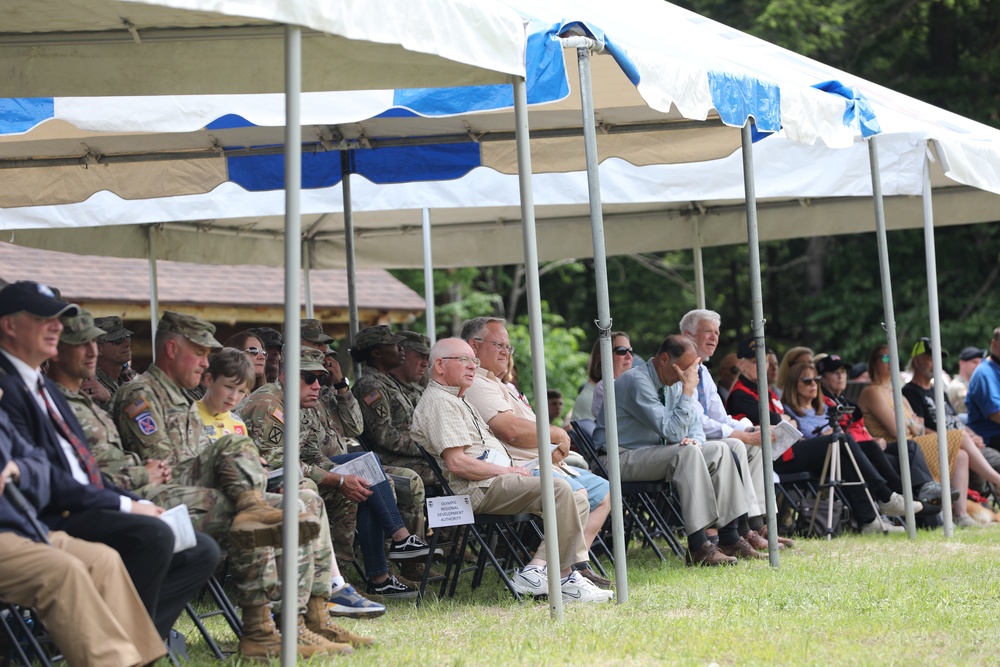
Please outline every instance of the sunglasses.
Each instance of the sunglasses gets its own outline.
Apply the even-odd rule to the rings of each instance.
[[[480,367],[481,362],[479,358],[470,357],[466,355],[459,356],[444,356],[440,359],[447,360],[458,360],[463,366],[467,366],[473,363],[477,368]]]
[[[804,378],[800,378],[800,383],[801,382],[807,385],[811,385],[817,381],[817,377],[802,377]]]
[[[890,361],[890,355],[888,354],[883,354],[880,360],[884,363],[889,363]]]
[[[633,355],[633,348],[621,346],[618,346],[613,349],[613,353],[618,356]]]
[[[324,376],[320,374],[306,373],[302,373],[301,377],[304,383],[308,386],[318,383],[322,380]]]
[[[132,337],[131,335],[127,335],[123,337],[113,341],[107,341],[114,345],[122,345],[126,343],[131,341]]]
[[[267,359],[268,354],[266,351],[256,347],[250,347],[243,350],[251,356],[262,356]]]

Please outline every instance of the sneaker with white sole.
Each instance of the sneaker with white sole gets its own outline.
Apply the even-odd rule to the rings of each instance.
[[[393,541],[390,547],[388,558],[391,560],[406,560],[418,558],[425,558],[430,553],[430,549],[429,545],[416,536],[411,534],[404,540],[400,542]],[[443,556],[443,550],[440,548],[435,548],[435,556]]]
[[[573,571],[561,584],[562,601],[566,604],[580,602],[603,603],[608,602],[615,596],[613,591],[600,589],[590,581],[579,574],[579,572]]]
[[[349,582],[333,592],[327,603],[327,610],[330,616],[356,618],[375,618],[385,613],[386,609],[385,605],[370,600],[361,595]]]
[[[889,500],[884,502],[880,501],[879,506],[882,513],[891,516],[903,516],[905,513],[905,498],[900,494],[893,492]],[[918,513],[923,509],[923,505],[920,501],[913,500],[913,509],[914,513]]]
[[[548,589],[547,570],[541,567],[529,565],[514,573],[511,580],[515,590],[522,595],[530,595],[534,597],[544,597],[548,595]]]
[[[865,524],[861,527],[861,534],[870,534],[887,532],[890,533],[898,533],[905,532],[905,527],[895,525],[890,522],[885,520],[881,517],[876,517],[872,522]]]
[[[386,580],[377,584],[371,581],[368,582],[366,592],[368,594],[381,596],[388,599],[409,599],[417,596],[419,592],[404,583],[399,581],[395,575],[390,574]]]

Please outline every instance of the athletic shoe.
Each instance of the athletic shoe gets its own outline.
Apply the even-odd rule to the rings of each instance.
[[[541,567],[529,565],[514,573],[511,579],[514,588],[520,595],[530,595],[534,597],[546,597],[548,594],[547,570]]]
[[[898,533],[905,532],[905,527],[895,525],[890,522],[885,520],[880,517],[876,517],[872,522],[865,524],[861,527],[861,534],[870,534],[887,532],[890,533]]]
[[[393,541],[390,547],[388,558],[391,560],[405,560],[417,558],[425,558],[430,552],[430,546],[416,536],[411,534],[404,540],[400,542]],[[435,550],[435,556],[443,556],[443,551],[440,547]]]
[[[968,514],[964,514],[953,518],[953,525],[962,528],[979,528],[982,526]]]
[[[576,571],[572,571],[568,577],[561,584],[562,599],[564,604],[579,602],[604,603],[610,601],[614,596],[614,592],[609,590],[602,590]]]
[[[889,500],[884,502],[880,501],[879,506],[882,513],[891,516],[901,516],[905,514],[905,500],[901,494],[893,492]],[[919,501],[913,500],[913,509],[914,513],[918,513],[923,509],[923,505]]]
[[[352,585],[348,583],[333,592],[327,603],[327,610],[329,615],[337,617],[364,618],[375,618],[385,613],[386,609],[385,605],[370,600],[361,595]]]
[[[418,596],[418,591],[399,581],[396,576],[390,574],[386,580],[379,584],[369,581],[366,589],[366,593],[382,596],[388,599],[408,599]]]

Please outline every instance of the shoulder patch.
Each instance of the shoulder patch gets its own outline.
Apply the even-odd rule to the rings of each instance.
[[[276,406],[272,411],[272,415],[277,422],[284,424],[284,416],[282,411]]]
[[[246,430],[243,424],[236,424],[234,427],[234,433],[238,435],[246,435]]]
[[[125,413],[131,418],[136,418],[141,413],[150,411],[150,405],[144,396],[142,396],[135,401],[124,408]]]
[[[364,396],[363,399],[364,403],[369,407],[370,407],[377,401],[381,400],[383,397],[377,388],[373,390]]]
[[[154,419],[149,411],[146,411],[133,417],[142,433],[146,435],[150,435],[158,431],[158,427]]]
[[[268,433],[267,438],[268,442],[275,445],[280,444],[283,437],[283,430],[276,426],[273,426]]]

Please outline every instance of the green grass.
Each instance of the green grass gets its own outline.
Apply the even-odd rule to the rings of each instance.
[[[562,622],[551,621],[546,603],[515,603],[493,574],[478,591],[470,592],[465,574],[455,599],[395,604],[379,620],[343,620],[346,627],[378,638],[378,646],[336,660],[354,665],[504,665],[838,665],[996,665],[1000,633],[1000,530],[962,531],[948,541],[939,532],[921,532],[915,542],[900,536],[846,536],[831,540],[798,540],[796,549],[782,552],[780,568],[770,568],[765,560],[727,568],[686,568],[676,557],[661,565],[647,550],[632,550],[629,555],[629,599],[627,605],[567,605]],[[214,663],[192,625],[185,628],[195,665]],[[227,633],[214,624],[225,644]]]

